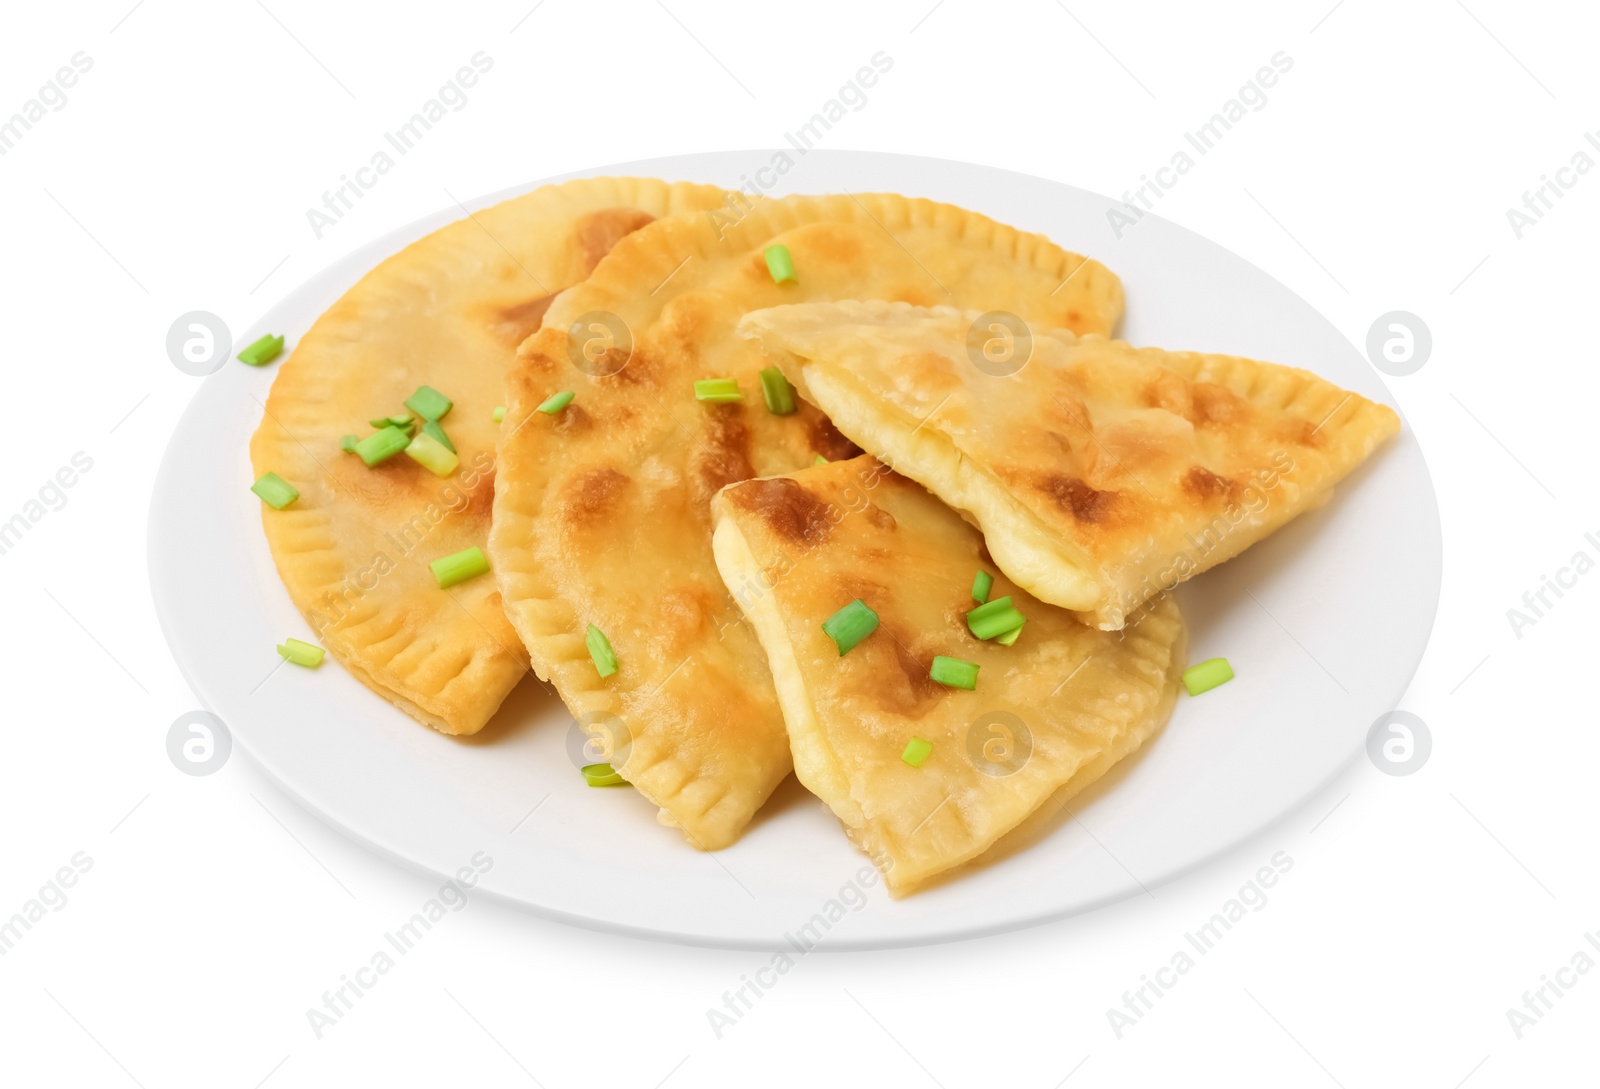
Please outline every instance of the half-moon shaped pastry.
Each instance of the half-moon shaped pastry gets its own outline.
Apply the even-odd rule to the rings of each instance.
[[[1039,602],[991,566],[977,531],[923,488],[863,457],[729,486],[716,500],[715,554],[723,577],[750,620],[767,654],[785,717],[798,777],[836,813],[849,835],[878,865],[896,896],[983,852],[1053,795],[1063,799],[1092,782],[1163,726],[1174,705],[1185,645],[1185,629],[1169,594],[1154,602],[1140,621],[1115,634],[1086,627],[1064,610]],[[989,609],[1014,610],[1026,620],[1011,642],[968,624],[977,582]],[[841,611],[865,617],[872,618],[845,632],[834,619]]]
[[[1119,629],[1154,595],[1243,551],[1293,518],[1326,502],[1336,484],[1400,427],[1397,413],[1302,370],[1230,356],[1164,351],[989,314],[869,300],[780,307],[748,315],[741,329],[775,357],[804,398],[820,407],[847,437],[933,492],[980,527],[997,565],[1034,596],[1079,613],[1085,623]]]
[[[504,403],[504,378],[519,342],[537,327],[556,293],[583,279],[619,238],[658,217],[721,205],[724,192],[713,187],[628,178],[596,178],[543,187],[441,228],[376,266],[320,317],[281,365],[250,448],[255,474],[275,473],[300,493],[282,510],[262,506],[267,538],[284,585],[320,641],[359,680],[422,722],[449,734],[478,732],[527,670],[526,654],[503,614],[495,581],[483,576],[443,590],[427,566],[431,561],[486,543],[495,480],[496,408]],[[412,415],[404,403],[422,386],[431,386],[454,403],[438,422],[455,448],[456,468],[441,478],[404,453],[372,466],[340,446],[342,437],[374,434],[373,418]]]
[[[1014,310],[1042,324],[1108,332],[1121,312],[1121,284],[1103,267],[1034,236],[952,206],[889,194],[733,200],[722,210],[663,219],[622,240],[584,283],[555,301],[542,328],[519,349],[500,454],[490,551],[506,610],[539,675],[551,680],[580,723],[611,747],[612,764],[695,845],[710,850],[731,844],[791,767],[790,749],[765,656],[722,583],[712,556],[710,498],[726,484],[857,453],[816,408],[795,401],[758,346],[736,334],[745,312],[793,301],[867,298]]]

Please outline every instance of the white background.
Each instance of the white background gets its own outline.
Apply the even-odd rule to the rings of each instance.
[[[0,120],[83,50],[94,66],[0,161],[7,421],[0,522],[82,450],[94,466],[0,563],[6,742],[0,769],[0,916],[10,916],[80,850],[94,866],[0,963],[0,1079],[35,1084],[180,1086],[470,1083],[492,1085],[1117,1085],[1140,1084],[1492,1086],[1591,1082],[1600,970],[1584,976],[1518,1039],[1506,1015],[1599,932],[1595,715],[1577,696],[1593,679],[1591,630],[1600,579],[1584,577],[1518,638],[1506,615],[1600,531],[1593,491],[1597,169],[1518,239],[1505,212],[1580,150],[1599,123],[1593,16],[1569,6],[1503,0],[1133,5],[1098,0],[784,5],[556,1],[454,5],[147,1],[11,7],[0,42]],[[1313,302],[1361,346],[1378,314],[1404,308],[1432,327],[1434,355],[1418,374],[1389,381],[1430,458],[1444,517],[1446,585],[1434,638],[1405,704],[1432,727],[1433,757],[1411,777],[1381,776],[1365,759],[1281,826],[1189,877],[1082,918],[994,939],[892,953],[808,956],[719,1040],[705,1014],[769,957],[663,946],[569,929],[478,900],[445,923],[318,1040],[305,1016],[437,887],[368,855],[279,794],[240,756],[210,778],[181,776],[165,755],[167,725],[195,705],[157,630],[145,578],[145,514],[157,458],[197,383],[167,362],[162,341],[177,314],[210,309],[239,329],[298,282],[357,245],[451,201],[571,170],[654,155],[779,144],[880,49],[895,65],[823,145],[921,153],[1026,171],[1114,195],[1137,186],[1280,49],[1296,63],[1253,112],[1163,198],[1157,210],[1257,262]],[[455,112],[319,240],[305,215],[479,49],[496,63]],[[1119,1039],[1106,1016],[1278,850],[1295,863],[1268,899]]]

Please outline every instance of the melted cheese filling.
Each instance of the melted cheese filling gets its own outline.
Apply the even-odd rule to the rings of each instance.
[[[848,383],[808,363],[802,367],[802,378],[813,399],[846,435],[865,438],[864,447],[901,474],[910,477],[974,520],[984,535],[987,547],[996,564],[1015,582],[1040,599],[1078,612],[1091,612],[1101,607],[1110,596],[1090,571],[1063,551],[1059,543],[1011,498],[997,481],[966,459],[947,437],[931,428],[909,427],[886,407],[874,407],[876,399],[846,387]],[[1100,625],[1109,629],[1120,627],[1120,622]]]

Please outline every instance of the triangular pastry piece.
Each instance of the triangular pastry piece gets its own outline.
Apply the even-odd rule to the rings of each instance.
[[[1185,628],[1170,595],[1164,595],[1122,632],[1108,633],[1081,625],[1070,613],[1035,600],[989,564],[980,535],[939,500],[868,456],[726,487],[716,499],[715,555],[723,578],[756,631],[769,661],[787,725],[798,777],[836,813],[851,838],[877,863],[897,896],[983,852],[1048,799],[1078,791],[1140,746],[1166,721],[1174,704],[1185,645]],[[993,578],[985,596],[996,605],[1004,597],[1027,619],[1012,645],[976,638],[967,621],[978,571]],[[876,627],[845,651],[823,625],[854,601],[876,614]],[[947,686],[934,679],[936,655],[977,666],[975,679],[958,668],[953,678],[973,688]]]
[[[939,496],[981,529],[997,565],[1026,590],[1104,629],[1120,629],[1154,595],[1237,554],[1296,516],[1325,502],[1333,486],[1400,428],[1397,413],[1304,371],[1230,356],[1164,351],[1020,322],[1009,316],[870,300],[780,307],[749,314],[740,328],[771,354],[804,397],[821,408],[847,437]]]
[[[261,508],[267,539],[284,585],[320,641],[357,679],[422,722],[449,734],[478,732],[527,670],[526,652],[504,617],[494,579],[485,576],[442,590],[427,564],[486,541],[495,480],[496,407],[504,403],[504,376],[522,339],[537,327],[556,293],[583,279],[618,238],[659,216],[720,205],[725,193],[714,187],[629,178],[595,178],[547,186],[481,211],[424,237],[372,269],[319,318],[280,365],[250,449],[255,474],[275,473],[300,493],[283,509]],[[373,435],[372,418],[408,414],[404,402],[426,384],[455,402],[438,422],[454,446],[459,466],[441,478],[403,454],[369,468],[360,457],[341,448],[342,435]]]
[[[816,409],[794,398],[786,385],[763,389],[761,374],[771,363],[735,330],[746,311],[793,301],[872,297],[983,308],[1006,306],[1035,320],[1106,332],[1121,314],[1121,285],[1107,269],[1048,242],[952,206],[886,194],[732,200],[721,210],[662,219],[623,240],[583,284],[561,296],[517,355],[501,449],[489,552],[508,615],[540,676],[550,680],[581,723],[609,746],[618,771],[698,848],[717,849],[733,842],[792,765],[765,656],[722,585],[712,557],[710,499],[725,484],[858,453]],[[603,676],[590,651],[605,636],[617,668]],[[572,401],[548,414],[537,408],[564,392]]]

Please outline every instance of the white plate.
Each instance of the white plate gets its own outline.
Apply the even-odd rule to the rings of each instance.
[[[353,680],[331,660],[317,672],[276,666],[275,643],[308,630],[279,583],[262,533],[246,448],[276,369],[229,364],[203,382],[171,441],[155,487],[150,524],[151,576],[157,612],[179,665],[205,707],[224,719],[238,744],[307,809],[383,855],[425,872],[448,876],[480,850],[495,860],[480,889],[552,919],[698,945],[778,948],[871,869],[820,804],[790,778],[738,844],[713,856],[690,850],[634,791],[586,788],[567,753],[575,727],[560,703],[528,681],[480,737],[457,741],[422,727]],[[1398,704],[1423,651],[1435,614],[1443,565],[1437,504],[1422,455],[1409,428],[1348,481],[1333,502],[1181,590],[1194,660],[1226,655],[1238,679],[1200,698],[1182,697],[1170,725],[1143,753],[1042,831],[1039,841],[965,877],[896,903],[870,876],[863,907],[852,890],[819,948],[867,948],[957,939],[1052,920],[1143,892],[1272,824],[1316,792],[1360,751],[1369,724]],[[1151,215],[1115,239],[1103,197],[1033,177],[960,163],[864,152],[798,152],[787,175],[768,169],[780,153],[755,151],[685,156],[626,164],[587,173],[655,175],[738,187],[747,179],[768,193],[885,190],[955,202],[1099,258],[1123,278],[1129,303],[1122,335],[1134,343],[1226,352],[1303,366],[1377,401],[1394,403],[1373,369],[1329,322],[1283,285],[1223,248]],[[234,343],[273,331],[293,345],[327,306],[382,258],[460,214],[449,208],[362,248],[293,292]],[[473,202],[476,209],[523,191],[519,188]]]

